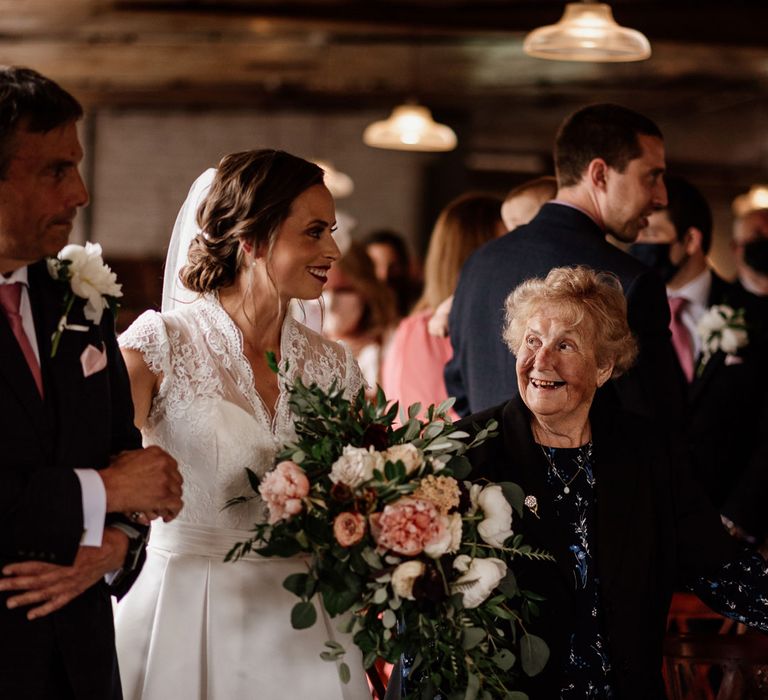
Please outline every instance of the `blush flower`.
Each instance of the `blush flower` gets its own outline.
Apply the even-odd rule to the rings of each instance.
[[[302,499],[308,495],[310,487],[309,481],[303,469],[293,461],[283,461],[278,464],[275,469],[265,475],[259,486],[259,493],[268,506],[269,510],[269,523],[273,524],[301,512],[303,505]]]
[[[444,533],[445,523],[436,506],[429,501],[406,497],[386,506],[381,513],[370,517],[374,538],[380,547],[407,556],[415,556],[421,553],[426,546],[441,539]]]
[[[344,512],[336,516],[333,525],[334,536],[341,547],[350,547],[361,541],[366,531],[366,520],[360,513]]]
[[[441,518],[444,524],[442,536],[435,539],[424,547],[424,553],[431,558],[435,559],[439,558],[445,554],[451,554],[458,551],[461,543],[462,527],[462,521],[459,513],[454,513],[447,516],[443,515]]]

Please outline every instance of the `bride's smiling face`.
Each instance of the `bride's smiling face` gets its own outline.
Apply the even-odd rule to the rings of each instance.
[[[340,257],[340,252],[333,235],[336,225],[335,208],[332,196],[324,185],[314,185],[302,193],[293,201],[290,212],[278,231],[268,264],[271,277],[283,299],[314,299],[319,297],[327,280],[327,275],[332,263]]]

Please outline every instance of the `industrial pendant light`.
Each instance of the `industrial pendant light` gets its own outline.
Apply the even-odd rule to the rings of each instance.
[[[453,150],[457,144],[456,134],[450,127],[435,122],[429,109],[419,104],[404,104],[394,108],[388,119],[374,122],[367,126],[363,134],[363,140],[366,145],[378,148],[413,151],[436,152]]]
[[[557,24],[541,27],[530,32],[524,40],[523,48],[526,54],[534,57],[554,60],[608,62],[627,62],[644,60],[650,57],[651,53],[650,43],[644,35],[638,31],[620,26],[614,21],[610,5],[590,0],[568,3],[561,19]]]

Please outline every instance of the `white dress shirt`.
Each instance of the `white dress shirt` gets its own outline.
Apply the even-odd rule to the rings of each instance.
[[[103,482],[95,469],[74,469],[80,482],[84,525],[84,530],[80,541],[80,545],[99,547],[102,543],[105,516],[106,512],[106,493]],[[22,321],[22,325],[39,365],[40,357],[28,289],[28,268],[25,266],[14,271],[8,276],[0,275],[0,285],[10,284],[18,282],[22,284],[19,311]]]
[[[698,359],[703,349],[703,342],[697,330],[697,325],[707,309],[712,282],[712,272],[707,268],[702,273],[686,284],[678,289],[674,290],[667,288],[667,298],[685,298],[688,302],[681,312],[681,321],[689,332],[691,337],[694,358]]]

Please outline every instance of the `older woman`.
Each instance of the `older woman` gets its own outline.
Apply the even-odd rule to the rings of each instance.
[[[474,478],[519,482],[526,494],[524,517],[514,527],[527,544],[553,553],[555,563],[515,561],[518,586],[542,594],[541,614],[527,628],[547,640],[552,656],[541,676],[522,680],[531,698],[664,698],[660,656],[666,617],[674,585],[681,578],[711,606],[732,617],[768,629],[766,598],[768,579],[761,558],[743,553],[724,531],[718,518],[683,472],[683,461],[646,421],[621,411],[607,382],[629,368],[637,351],[626,321],[626,302],[616,278],[583,268],[557,268],[546,277],[521,284],[508,298],[505,340],[515,355],[520,396],[501,406],[467,418],[460,425],[471,431],[493,417],[499,422],[499,435],[469,453]]]

